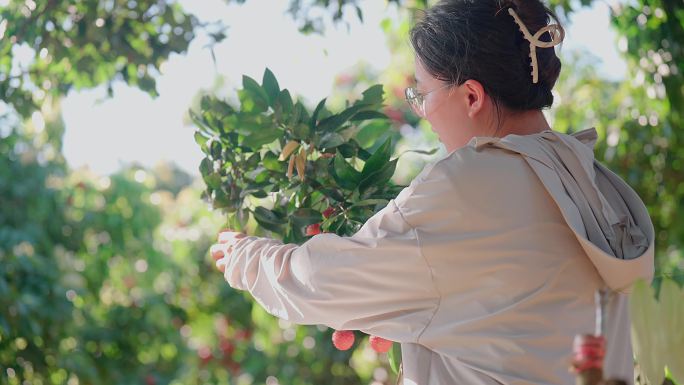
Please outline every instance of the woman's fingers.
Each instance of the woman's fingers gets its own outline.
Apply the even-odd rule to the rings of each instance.
[[[228,256],[232,250],[232,246],[227,244],[215,244],[211,246],[210,251],[213,259],[218,270],[223,273],[225,271],[225,267],[228,262]]]
[[[216,260],[220,259],[229,254],[229,249],[230,245],[224,244],[215,244],[210,247],[210,253],[213,259]]]
[[[244,233],[227,230],[228,231],[223,231],[219,233],[218,238],[218,242],[221,243],[229,243],[246,236]]]
[[[218,235],[218,243],[211,246],[210,253],[215,262],[217,269],[222,272],[225,272],[226,265],[228,262],[227,256],[229,256],[233,245],[236,241],[246,236],[246,234],[240,232],[236,232],[229,229],[221,231]]]
[[[215,264],[218,270],[223,273],[225,272],[226,264],[228,263],[228,259],[226,258],[221,258],[216,261]]]

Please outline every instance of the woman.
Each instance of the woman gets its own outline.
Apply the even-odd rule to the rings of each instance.
[[[594,160],[593,147],[597,133],[591,128],[569,136],[553,131],[540,111],[553,103],[552,89],[562,67],[552,47],[563,39],[563,29],[557,24],[547,25],[554,16],[539,0],[449,0],[432,6],[411,31],[417,87],[407,89],[407,98],[416,112],[430,122],[449,153],[428,166],[394,199],[350,238],[328,233],[316,235],[300,246],[272,239],[225,232],[211,250],[228,283],[236,289],[248,290],[269,313],[297,324],[323,324],[338,330],[358,330],[401,343],[405,385],[472,384],[573,384],[573,376],[569,371],[573,336],[595,330],[595,291],[608,288],[612,294],[606,307],[605,334],[608,342],[604,368],[605,375],[632,383],[633,367],[626,294],[635,280],[653,278],[654,229],[643,202],[621,179]]]

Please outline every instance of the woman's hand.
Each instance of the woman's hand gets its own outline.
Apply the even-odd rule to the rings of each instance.
[[[218,243],[211,246],[210,251],[212,257],[215,261],[216,266],[220,272],[224,272],[227,262],[226,257],[230,255],[232,251],[232,248],[239,239],[244,238],[246,234],[239,232],[232,231],[231,229],[226,229],[218,233]]]

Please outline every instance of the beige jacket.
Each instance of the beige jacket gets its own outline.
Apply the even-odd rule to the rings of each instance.
[[[574,376],[569,372],[573,335],[595,331],[594,290],[604,286],[626,293],[637,278],[653,278],[654,229],[643,202],[621,179],[593,160],[594,128],[570,135],[549,131],[526,136],[510,135],[503,138],[478,137],[427,166],[399,195],[373,216],[350,238],[322,232],[299,246],[264,237],[248,236],[236,242],[224,275],[231,287],[247,291],[271,314],[297,324],[322,324],[338,330],[358,330],[401,343],[404,369],[403,385],[467,384],[471,385],[574,384]],[[632,384],[633,370],[627,295],[617,292],[608,303],[606,324],[607,354],[604,370],[607,376],[620,377]]]

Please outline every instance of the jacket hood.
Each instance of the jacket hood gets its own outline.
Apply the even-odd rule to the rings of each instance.
[[[590,259],[609,288],[621,292],[629,292],[633,283],[640,278],[651,282],[654,271],[654,228],[643,201],[628,184],[594,158],[594,148],[597,138],[596,129],[590,128],[571,134],[564,134],[550,130],[530,135],[508,135],[502,138],[482,137],[473,138],[469,144],[479,149],[484,146],[493,146],[522,154],[559,207],[564,218]],[[558,202],[560,196],[570,197],[576,208]],[[580,213],[581,223],[570,220],[570,210]]]

